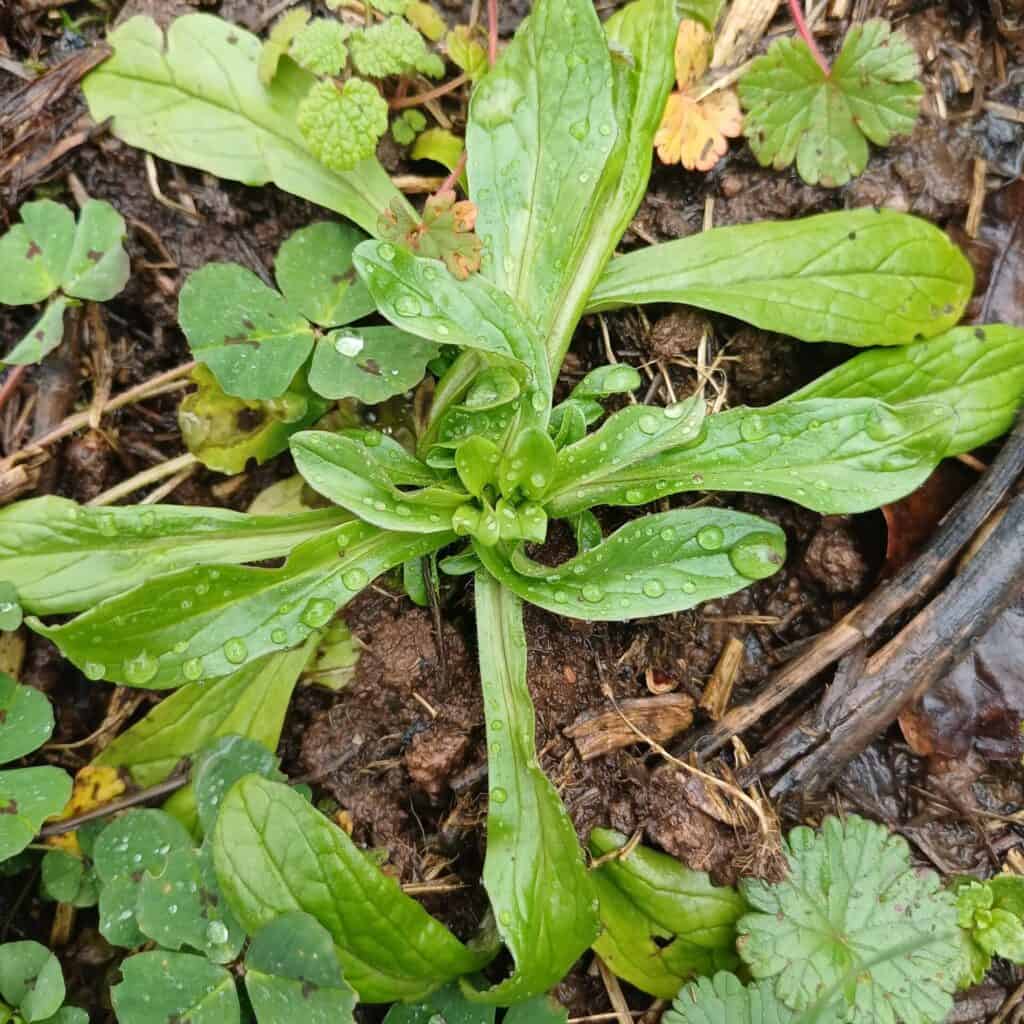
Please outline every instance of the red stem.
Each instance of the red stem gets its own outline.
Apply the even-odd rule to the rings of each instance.
[[[469,77],[467,73],[463,73],[448,82],[426,92],[402,97],[397,96],[390,101],[389,106],[392,110],[404,109],[421,105],[431,100],[440,98],[456,90],[468,81]]]
[[[455,166],[437,191],[439,193],[452,190],[462,173],[465,167],[467,156],[465,148],[459,158]]]
[[[788,0],[789,9],[798,32],[809,48],[815,60],[826,76],[830,75],[830,66],[828,61],[817,44],[807,23],[799,0]]]
[[[28,365],[21,365],[10,370],[0,389],[0,409],[16,391],[22,377],[28,369]]]
[[[489,63],[493,66],[497,59],[498,35],[498,0],[488,0],[488,49]]]

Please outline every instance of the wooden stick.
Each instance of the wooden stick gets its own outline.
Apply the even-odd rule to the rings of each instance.
[[[926,596],[951,567],[959,553],[1006,495],[1013,483],[1024,470],[1024,415],[1020,415],[1013,431],[986,474],[948,512],[923,551],[894,577],[877,588],[871,595],[825,632],[803,653],[792,660],[770,679],[754,699],[729,711],[711,730],[693,744],[704,760],[796,693],[819,673],[837,661],[908,605]]]

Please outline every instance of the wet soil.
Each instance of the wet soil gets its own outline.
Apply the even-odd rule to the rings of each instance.
[[[565,731],[582,717],[613,711],[616,702],[675,692],[699,702],[727,643],[743,647],[730,703],[744,702],[771,672],[872,588],[886,560],[886,531],[881,515],[824,518],[776,499],[718,494],[709,500],[767,517],[786,530],[791,558],[775,577],[686,613],[625,624],[577,623],[528,606],[529,675],[541,763],[558,788],[582,840],[599,824],[634,834],[725,883],[746,872],[770,877],[779,871],[777,849],[696,779],[637,742],[586,761]],[[340,692],[302,686],[290,709],[280,750],[288,774],[313,778],[316,799],[403,883],[418,883],[419,899],[463,938],[473,934],[487,909],[480,879],[484,850],[486,754],[469,580],[459,577],[443,585],[441,637],[429,611],[415,607],[384,579],[348,607],[344,618],[365,647],[352,683]],[[1024,67],[1012,4],[988,7],[953,0],[948,4],[898,4],[887,13],[909,32],[925,63],[926,112],[913,136],[873,155],[866,173],[840,191],[805,186],[793,173],[760,169],[742,144],[705,176],[658,166],[623,249],[700,231],[709,209],[715,226],[792,217],[845,207],[883,205],[929,217],[965,244],[980,273],[975,313],[1020,324],[1024,311],[1024,191],[1006,183],[1023,169],[1024,125],[991,112],[991,102],[1021,108]],[[189,359],[176,322],[177,294],[188,272],[211,260],[235,260],[269,279],[277,246],[292,230],[325,216],[323,211],[273,188],[251,189],[156,160],[153,165],[164,202],[154,192],[142,154],[101,133],[27,181],[19,172],[85,121],[82,99],[72,88],[25,125],[3,120],[4,104],[21,82],[0,65],[0,151],[16,139],[26,158],[0,177],[1,228],[14,219],[18,203],[35,195],[87,195],[112,201],[129,222],[133,275],[127,290],[105,308],[106,353],[87,331],[76,348],[62,347],[0,412],[0,455],[14,450],[107,387],[115,394]],[[944,873],[992,873],[1021,842],[1020,828],[999,818],[1019,811],[1024,793],[1005,751],[1024,701],[1019,607],[1001,623],[994,654],[985,647],[915,714],[916,731],[892,729],[849,766],[825,800],[779,809],[785,826],[846,808],[886,822],[906,836],[920,861]],[[806,346],[724,318],[667,306],[607,315],[608,341],[617,358],[645,369],[649,402],[689,394],[706,378],[706,394],[726,405],[770,403],[847,356],[839,345]],[[128,407],[53,449],[53,458],[24,495],[49,491],[82,500],[184,450],[176,422],[177,393]],[[86,682],[41,638],[28,634],[19,677],[49,693],[57,706],[59,743],[84,738],[103,721],[111,691]],[[101,37],[96,20],[65,28],[58,13],[17,1],[0,11],[0,59],[55,64]],[[105,981],[116,960],[85,911],[61,954],[74,996],[105,1019]],[[244,508],[267,483],[293,472],[286,456],[230,480],[206,471],[189,478],[166,501]],[[53,906],[33,901],[34,878],[0,879],[0,937],[47,939]],[[611,1003],[588,957],[556,992],[573,1017],[607,1013]],[[601,325],[591,317],[581,324],[558,386],[563,394],[591,367],[608,361]],[[964,999],[962,1020],[984,1020],[1020,979],[1008,971]],[[989,194],[977,239],[964,235],[974,159],[987,160]],[[250,28],[264,28],[277,5],[247,0],[202,5]],[[743,736],[750,753],[794,719],[819,690],[815,688]],[[0,340],[4,349],[26,328],[30,312],[0,308]],[[120,11],[168,17],[189,4],[134,0]],[[510,35],[530,4],[508,0],[501,5],[501,35]],[[465,0],[440,0],[453,23],[475,7]],[[97,13],[88,3],[61,7],[71,18]],[[421,170],[391,151],[388,169]],[[718,765],[724,775],[746,752],[740,747]],[[631,1004],[642,1010],[651,1000],[627,990]],[[708,714],[697,707],[692,731],[707,725]],[[689,734],[662,741],[679,753]],[[53,373],[67,394],[48,397]],[[551,554],[565,558],[568,548],[555,537]],[[625,520],[615,512],[602,515],[608,528]]]

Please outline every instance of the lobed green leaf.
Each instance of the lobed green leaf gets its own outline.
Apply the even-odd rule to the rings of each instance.
[[[767,330],[788,334],[805,341],[827,340],[854,345],[902,345],[943,332],[956,324],[973,290],[973,272],[965,257],[941,230],[921,219],[884,210],[863,209],[825,214],[789,222],[769,222],[720,228],[621,256],[611,262],[592,294],[587,310],[595,312],[638,303],[667,302],[687,304],[733,316]]]

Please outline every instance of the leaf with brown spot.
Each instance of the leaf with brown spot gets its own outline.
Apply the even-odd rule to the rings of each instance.
[[[396,203],[380,217],[379,232],[381,237],[406,246],[420,256],[443,260],[451,273],[461,281],[480,270],[482,255],[482,241],[475,233],[477,206],[469,200],[457,201],[453,189],[433,194],[426,202],[421,223],[415,221]]]

